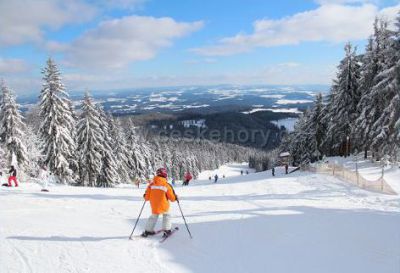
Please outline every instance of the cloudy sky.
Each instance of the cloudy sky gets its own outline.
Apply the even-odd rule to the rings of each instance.
[[[62,70],[65,83],[70,90],[106,90],[137,87],[232,83],[237,84],[329,84],[335,72],[335,67],[342,56],[344,43],[351,40],[362,51],[366,40],[371,32],[373,20],[377,16],[392,20],[400,9],[400,1],[386,0],[283,0],[277,1],[255,0],[70,0],[0,0],[0,75],[17,93],[38,92],[41,84],[41,69],[49,56],[54,58]]]

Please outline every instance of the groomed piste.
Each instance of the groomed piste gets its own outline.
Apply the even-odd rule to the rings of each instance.
[[[244,164],[229,164],[218,170],[205,172],[187,187],[176,186],[182,207],[194,238],[189,239],[177,206],[173,202],[171,212],[174,225],[181,229],[164,243],[160,244],[158,238],[145,239],[136,237],[132,241],[128,238],[143,201],[144,184],[138,189],[128,185],[111,189],[52,186],[49,193],[41,193],[38,184],[22,182],[20,188],[0,188],[0,272],[59,272],[114,272],[196,272],[200,273],[223,272],[260,272],[283,273],[295,272],[320,273],[357,273],[400,273],[400,197],[366,191],[326,175],[301,172],[285,175],[283,169],[277,168],[275,178],[268,172],[245,174],[246,168]],[[150,213],[150,207],[146,206],[136,234],[140,234]],[[207,178],[217,173],[220,178],[217,183]]]

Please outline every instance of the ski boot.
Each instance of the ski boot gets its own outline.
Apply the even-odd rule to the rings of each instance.
[[[161,237],[165,238],[170,236],[172,232],[171,230],[164,230],[163,236]]]
[[[140,235],[145,238],[149,236],[152,236],[156,234],[154,231],[145,231]]]

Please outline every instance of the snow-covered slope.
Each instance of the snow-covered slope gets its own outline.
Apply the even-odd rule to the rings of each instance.
[[[286,176],[281,168],[276,170],[277,176],[272,178],[270,172],[240,175],[241,166],[237,164],[223,168],[228,177],[215,184],[207,180],[210,173],[204,174],[205,180],[193,182],[189,187],[176,186],[176,190],[194,238],[189,239],[176,204],[172,204],[173,221],[181,230],[163,244],[159,244],[157,239],[141,239],[127,240],[142,203],[143,188],[124,187],[112,189],[65,187],[52,187],[50,193],[39,193],[40,188],[33,184],[26,184],[17,189],[0,188],[0,272],[61,272],[202,272],[253,272],[290,273],[371,272],[400,273],[400,200],[398,196],[390,196],[364,191],[328,176],[297,172]],[[142,230],[151,210],[147,204],[137,234]]]

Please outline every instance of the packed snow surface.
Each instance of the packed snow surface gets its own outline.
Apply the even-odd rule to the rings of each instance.
[[[183,223],[177,204],[170,205],[174,224],[179,226],[180,230],[165,242],[160,245],[159,238],[143,239],[136,236],[133,241],[128,238],[143,202],[142,196],[146,185],[141,185],[139,190],[131,185],[110,189],[52,186],[49,193],[41,193],[38,184],[25,183],[19,188],[0,188],[0,273],[51,272],[113,272],[190,272],[209,273],[213,272],[330,273],[357,273],[400,273],[400,196],[390,196],[366,191],[326,175],[297,172],[285,176],[283,169],[276,167],[276,177],[271,177],[271,171],[246,174],[246,166],[241,164],[231,164],[220,169],[203,173],[200,181],[193,181],[188,187],[176,186],[183,210],[194,238],[190,240]],[[135,235],[140,233],[151,210],[147,203]],[[208,180],[209,175],[219,174],[220,180],[216,184]],[[244,169],[244,175],[239,174]]]

